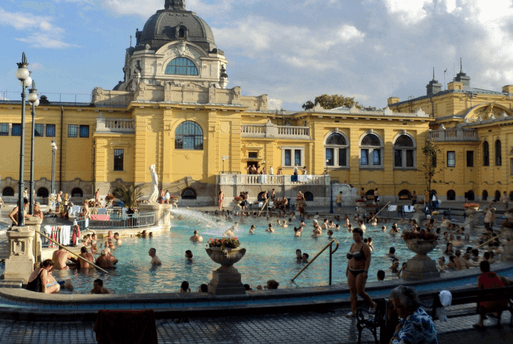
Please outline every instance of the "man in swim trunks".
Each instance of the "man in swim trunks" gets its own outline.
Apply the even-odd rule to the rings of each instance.
[[[101,251],[101,255],[96,259],[96,265],[97,265],[103,268],[115,268],[115,266],[114,266],[118,261],[110,252],[110,248],[109,250],[108,248]]]
[[[67,262],[68,260],[72,260],[72,257],[70,253],[63,248],[61,246],[60,248],[53,252],[52,259],[54,264],[53,268],[57,270],[62,270],[67,268]]]
[[[338,208],[338,212],[341,213],[342,207],[342,205],[344,202],[342,198],[342,196],[343,192],[341,190],[340,192],[337,196],[336,200],[336,204]]]
[[[122,244],[122,239],[121,241],[120,236],[118,232],[114,233],[114,239],[115,239],[118,246]]]
[[[80,256],[88,261],[92,263],[94,262],[94,257],[92,253],[89,253],[87,248],[83,246],[81,249],[81,251]],[[92,265],[86,262],[79,258],[80,268],[87,269],[92,268]]]
[[[152,256],[152,258],[151,262],[152,266],[158,266],[162,265],[161,261],[157,255],[156,254],[156,249],[151,247],[148,253],[151,258]]]

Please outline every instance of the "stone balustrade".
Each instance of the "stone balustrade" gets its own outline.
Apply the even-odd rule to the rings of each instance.
[[[310,128],[302,126],[279,126],[269,121],[267,123],[262,125],[256,124],[241,124],[241,137],[262,138],[292,138],[301,140],[302,139],[311,139],[310,134]]]
[[[217,176],[217,184],[221,186],[226,185],[234,186],[239,185],[296,185],[294,184],[303,185],[316,185],[320,186],[325,185],[330,185],[330,175],[300,175],[296,176],[288,175],[266,175],[244,174],[222,174]]]
[[[468,141],[480,141],[476,129],[440,129],[438,130],[429,130],[429,138],[434,140],[436,142],[461,141],[465,142]]]
[[[103,117],[101,111],[100,114],[97,118],[96,132],[106,132],[129,133],[135,133],[135,120],[131,119],[115,119],[107,118]]]

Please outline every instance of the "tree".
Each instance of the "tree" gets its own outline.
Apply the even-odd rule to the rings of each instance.
[[[144,184],[140,184],[138,185],[132,184],[128,187],[124,184],[121,183],[114,189],[113,194],[125,204],[123,205],[133,211],[137,206],[137,202],[143,195],[141,190],[144,186]]]
[[[345,97],[342,95],[331,95],[323,94],[323,95],[316,97],[313,102],[309,100],[302,105],[302,108],[305,110],[311,109],[318,104],[320,105],[325,109],[331,109],[344,106],[345,107],[352,107],[353,105],[360,109],[364,108],[364,106],[355,101],[354,97]]]
[[[425,157],[425,163],[422,165],[427,184],[428,195],[428,199],[426,203],[431,207],[432,201],[430,196],[432,180],[435,174],[440,171],[436,167],[436,159],[438,153],[443,152],[439,149],[437,149],[432,138],[426,140],[425,144],[422,148],[422,152]]]

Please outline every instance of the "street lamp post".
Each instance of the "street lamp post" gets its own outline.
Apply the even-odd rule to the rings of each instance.
[[[22,87],[22,91],[21,96],[22,100],[21,115],[21,122],[20,145],[20,157],[19,180],[18,215],[18,226],[24,226],[24,200],[23,196],[24,190],[24,151],[25,147],[24,143],[25,137],[25,116],[26,94],[26,88],[30,86],[32,82],[30,75],[30,71],[26,68],[29,64],[26,57],[25,53],[23,52],[22,56],[22,60],[19,64],[17,62],[18,68],[16,72],[16,76],[19,80]]]
[[[31,161],[30,178],[29,211],[30,214],[34,214],[34,148],[35,126],[35,107],[39,105],[39,101],[36,86],[35,81],[32,81],[32,87],[29,91],[28,100],[32,106],[31,114],[32,116],[31,144]]]
[[[51,186],[51,194],[54,195],[55,195],[55,167],[56,153],[57,147],[56,143],[54,139],[53,138],[51,142],[52,152],[52,167]]]

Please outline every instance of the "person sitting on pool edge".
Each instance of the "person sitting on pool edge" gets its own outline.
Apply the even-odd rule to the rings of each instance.
[[[70,280],[61,282],[57,282],[54,278],[51,273],[53,269],[54,264],[51,259],[47,259],[40,264],[39,268],[34,270],[30,276],[28,280],[27,287],[28,290],[50,294],[59,292],[62,285],[71,291],[74,290]]]
[[[100,279],[96,279],[93,283],[93,289],[88,293],[93,294],[110,294],[110,292],[107,288],[103,287],[103,281]]]
[[[162,265],[161,261],[157,255],[156,254],[156,249],[151,247],[148,253],[151,258],[152,256],[151,265],[154,266]]]

